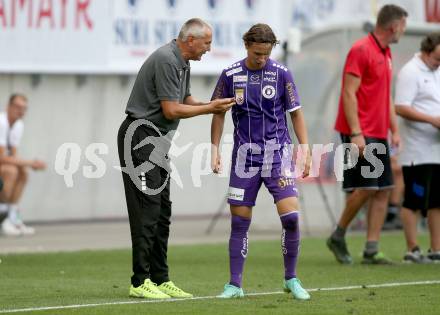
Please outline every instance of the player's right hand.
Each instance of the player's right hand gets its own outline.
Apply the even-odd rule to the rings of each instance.
[[[222,172],[222,165],[221,158],[220,154],[211,153],[211,168],[213,172],[213,173],[217,174],[221,174]]]
[[[352,144],[357,146],[359,150],[359,157],[363,157],[364,151],[366,144],[365,138],[362,134],[358,136],[356,136],[351,138],[351,142]]]
[[[213,115],[214,114],[219,114],[227,112],[234,104],[235,106],[235,99],[233,98],[225,98],[223,99],[216,99],[212,101],[209,103],[211,107]]]

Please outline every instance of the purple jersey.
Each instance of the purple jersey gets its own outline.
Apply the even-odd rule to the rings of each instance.
[[[211,99],[235,97],[236,103],[232,109],[232,115],[234,126],[234,157],[242,144],[257,145],[262,150],[253,150],[253,154],[247,153],[246,162],[263,162],[264,151],[268,143],[282,147],[291,143],[286,120],[286,111],[290,112],[300,108],[299,99],[291,73],[286,67],[268,58],[264,68],[260,70],[251,70],[247,68],[244,59],[223,70]],[[281,154],[279,149],[274,151],[274,162],[281,161]]]

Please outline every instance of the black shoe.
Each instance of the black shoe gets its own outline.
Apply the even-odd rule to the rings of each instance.
[[[435,251],[435,252],[430,249],[428,251],[427,258],[429,258],[432,262],[436,263],[440,263],[440,251]]]
[[[352,258],[349,253],[347,247],[346,243],[344,239],[340,240],[336,240],[331,237],[330,236],[327,240],[326,244],[329,249],[334,255],[337,261],[342,264],[352,264],[353,262]]]
[[[381,252],[377,252],[373,254],[366,254],[364,251],[363,255],[362,264],[382,265],[392,265],[394,264],[392,261],[385,257],[383,253]]]
[[[434,262],[432,260],[425,256],[424,256],[422,252],[418,246],[415,246],[411,251],[407,252],[403,258],[403,262],[406,263],[426,264]]]

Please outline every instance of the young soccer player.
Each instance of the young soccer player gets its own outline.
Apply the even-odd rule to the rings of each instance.
[[[231,213],[231,233],[229,242],[230,280],[224,287],[224,292],[218,297],[225,298],[243,297],[242,282],[243,267],[247,255],[248,231],[251,221],[252,210],[261,184],[264,183],[274,199],[283,229],[282,236],[282,251],[285,271],[284,288],[286,292],[291,292],[294,298],[302,300],[310,299],[309,293],[303,288],[296,274],[296,266],[300,239],[297,191],[294,183],[291,140],[288,131],[286,116],[288,111],[293,124],[295,133],[300,144],[308,143],[306,127],[292,75],[286,67],[269,58],[272,50],[278,41],[271,28],[265,24],[256,24],[242,37],[248,54],[246,58],[223,70],[213,94],[213,99],[228,97],[235,97],[236,104],[232,109],[232,116],[234,124],[234,144],[228,197]],[[215,173],[221,172],[221,158],[218,150],[224,123],[225,114],[214,114],[211,129],[212,155],[212,168]],[[308,176],[310,165],[310,158],[307,144],[306,157],[302,177]]]

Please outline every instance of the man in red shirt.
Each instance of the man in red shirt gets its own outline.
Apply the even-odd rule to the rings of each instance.
[[[352,259],[347,249],[345,238],[345,233],[348,226],[363,205],[369,200],[367,240],[363,256],[362,263],[378,264],[386,264],[390,263],[378,249],[378,243],[382,226],[384,221],[389,193],[393,185],[389,154],[389,147],[387,142],[388,130],[392,132],[392,144],[398,147],[400,140],[396,119],[394,105],[391,99],[392,64],[389,45],[397,42],[405,30],[407,13],[404,9],[395,5],[385,5],[379,12],[375,29],[372,33],[354,43],[348,54],[344,68],[342,88],[335,128],[341,135],[342,142],[347,145],[346,154],[344,158],[344,174],[343,189],[351,194],[347,196],[345,207],[335,230],[327,241],[327,245],[341,264],[352,264]],[[356,146],[359,151],[359,157],[356,153]]]

